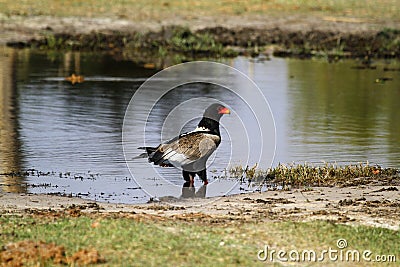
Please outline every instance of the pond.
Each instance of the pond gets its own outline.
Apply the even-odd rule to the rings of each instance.
[[[221,119],[222,144],[210,161],[207,173],[213,182],[208,187],[206,196],[240,193],[255,190],[251,186],[217,178],[223,174],[226,168],[239,164],[253,165],[259,156],[258,148],[262,143],[266,151],[260,162],[261,167],[275,166],[279,163],[301,163],[320,164],[324,162],[343,164],[354,164],[361,162],[396,168],[400,168],[400,111],[398,102],[400,98],[400,63],[396,61],[377,61],[367,68],[358,61],[346,60],[330,63],[326,60],[309,60],[274,58],[269,59],[237,57],[239,58],[219,61],[237,69],[254,81],[268,102],[274,119],[269,134],[259,135],[260,122],[254,121],[245,104],[229,90],[211,83],[194,83],[181,85],[178,91],[171,91],[161,99],[150,113],[146,142],[153,145],[183,130],[190,131],[197,123],[209,98],[228,103],[233,110],[232,114]],[[3,192],[21,192],[72,195],[94,200],[127,203],[141,203],[150,200],[141,183],[137,184],[125,161],[122,142],[122,128],[127,107],[133,95],[145,80],[158,72],[118,57],[103,54],[71,52],[63,53],[40,53],[29,50],[15,50],[2,47],[0,52],[0,187]],[[164,189],[156,177],[146,174],[146,168],[152,167],[144,158],[134,162],[135,170],[141,170],[138,175],[162,195]],[[155,171],[174,185],[181,186],[183,180],[179,170],[154,167]],[[166,133],[159,132],[172,109],[189,99],[197,100],[180,108],[180,116],[175,114]],[[73,73],[84,75],[84,82],[72,84],[64,79]],[[244,88],[242,93],[254,98],[260,98]],[[143,132],[137,132],[138,145],[142,144]],[[183,114],[198,114],[189,121]],[[229,77],[230,73],[217,73],[221,77]],[[266,107],[264,116],[269,117],[270,111]],[[233,84],[237,80],[233,77],[228,79]],[[246,151],[239,151],[245,142]],[[135,140],[136,133],[130,133]],[[227,185],[230,189],[224,193]]]

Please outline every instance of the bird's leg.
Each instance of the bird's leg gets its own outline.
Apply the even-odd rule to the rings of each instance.
[[[207,185],[208,184],[207,175],[206,169],[203,170],[199,172],[197,172],[197,174],[201,179],[203,181],[204,185]]]
[[[190,183],[193,188],[194,185],[194,174],[192,173],[189,174],[190,178]]]
[[[188,172],[184,170],[183,170],[182,174],[185,181],[190,183],[190,186],[193,187],[194,185],[194,179],[195,173]]]
[[[184,170],[182,172],[183,177],[186,182],[190,182],[190,173]]]

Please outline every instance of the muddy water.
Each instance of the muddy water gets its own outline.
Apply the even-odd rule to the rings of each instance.
[[[63,53],[40,54],[27,50],[18,51],[0,47],[0,175],[0,189],[5,192],[59,193],[104,201],[131,203],[148,201],[149,197],[132,178],[125,162],[121,140],[122,124],[126,108],[135,91],[154,71],[124,60],[115,60],[111,56],[95,54]],[[330,63],[324,60],[303,60],[274,58],[269,61],[237,58],[224,62],[238,69],[255,81],[269,102],[274,117],[276,129],[276,149],[272,164],[295,162],[299,163],[310,162],[315,164],[325,161],[343,164],[367,161],[387,167],[400,167],[400,112],[398,101],[400,97],[400,71],[384,71],[384,68],[400,69],[399,62],[373,61],[374,69],[360,69],[357,61],[345,61]],[[224,156],[230,153],[228,144],[243,141],[228,127],[222,131],[224,140],[213,161],[209,175],[211,180],[222,173],[229,163]],[[229,102],[233,96],[225,91],[210,85],[194,85],[195,91],[205,97],[218,97]],[[160,170],[163,175],[170,177],[175,184],[182,183],[179,170]],[[73,84],[63,79],[72,73],[80,73],[86,78],[83,83]],[[250,147],[260,145],[251,136],[252,126],[256,132],[257,123],[247,125]],[[176,106],[177,97],[166,97],[163,102],[165,106]],[[253,188],[238,184],[230,193],[244,192]],[[161,115],[154,125],[163,125]],[[388,81],[375,80],[383,77],[393,79]],[[152,178],[156,187],[158,182],[154,177],[148,177],[150,182]],[[3,174],[17,171],[15,176]],[[224,123],[234,121],[231,116]],[[196,122],[186,125],[192,127]]]

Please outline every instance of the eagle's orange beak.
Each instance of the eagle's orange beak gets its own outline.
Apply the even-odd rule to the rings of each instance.
[[[230,114],[230,110],[228,108],[224,107],[222,108],[220,108],[218,112],[220,114]]]

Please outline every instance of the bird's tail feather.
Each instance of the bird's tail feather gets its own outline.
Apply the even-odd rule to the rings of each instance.
[[[153,147],[140,147],[137,149],[141,149],[146,150],[146,152],[134,157],[132,159],[146,158],[150,156],[150,154],[154,153],[155,152],[157,148]]]
[[[156,151],[157,149],[157,147],[140,147],[137,149],[141,149],[146,150],[147,154],[150,154]]]
[[[132,158],[132,160],[138,159],[141,158],[147,158],[148,157],[148,153],[146,151],[145,153],[141,153],[141,154]]]

